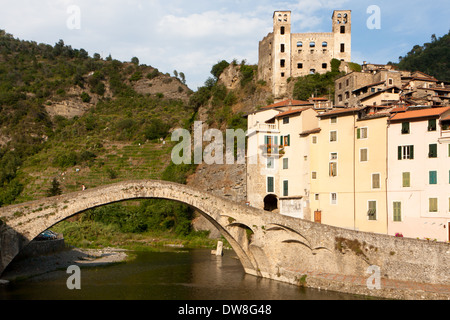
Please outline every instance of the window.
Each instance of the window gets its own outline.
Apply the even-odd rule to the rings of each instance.
[[[437,183],[437,171],[429,171],[429,184],[432,185],[436,185]]]
[[[317,144],[318,140],[317,141],[317,136],[312,136],[312,142],[313,144]]]
[[[430,119],[432,120],[428,120],[428,131],[436,131],[436,119]]]
[[[282,35],[286,34],[285,33],[285,28],[283,25],[280,29],[281,36]]]
[[[357,131],[357,139],[367,139],[368,137],[368,128],[366,127],[362,128],[358,128]]]
[[[323,43],[322,41],[322,47],[325,48],[329,45],[328,44],[325,40]]]
[[[289,160],[288,158],[284,158],[283,161],[283,170],[285,170],[289,169]]]
[[[331,131],[330,134],[330,142],[336,142],[337,140],[337,131]]]
[[[330,198],[330,203],[333,205],[337,205],[337,193],[331,193],[330,197],[331,199]]]
[[[330,120],[331,125],[332,124],[336,124],[337,122],[337,117],[331,117]]]
[[[345,34],[345,26],[341,26],[340,28],[340,32],[341,34]]]
[[[388,85],[393,85],[393,79],[389,78],[388,81]]]
[[[290,135],[282,137],[282,144],[285,146],[290,146]]]
[[[289,183],[286,179],[284,182],[283,180],[283,195],[284,197],[288,197],[289,195]]]
[[[368,149],[366,148],[362,149],[360,149],[360,162],[367,162],[368,160]]]
[[[302,69],[303,68],[303,64],[302,63],[298,63],[297,66],[298,69]]]
[[[315,48],[315,43],[313,40],[311,43],[310,41],[310,46],[311,48]]]
[[[267,177],[267,192],[270,193],[274,193],[274,177]]]
[[[327,63],[322,63],[322,68],[325,69],[327,68]]]
[[[267,157],[267,169],[274,169],[275,167],[275,159],[272,157]]]
[[[312,179],[315,180],[317,179],[317,172],[312,172]]]
[[[393,202],[393,221],[397,222],[401,222],[402,221],[401,214],[401,202]]]
[[[338,158],[338,153],[331,153],[330,156],[330,160],[337,160]]]
[[[429,212],[431,213],[438,212],[438,199],[436,198],[429,198]]]
[[[329,176],[332,177],[336,177],[337,175],[337,162],[330,162],[329,165]]]
[[[343,99],[341,94],[339,95],[338,96],[338,101],[341,102],[342,102]]]
[[[283,68],[285,67],[285,61],[286,60],[282,59],[280,61],[280,67]]]
[[[368,220],[374,221],[372,220],[377,220],[377,201],[368,201]]]
[[[404,188],[409,187],[411,186],[410,177],[410,172],[403,172],[402,177],[402,185]]]
[[[429,152],[428,157],[431,158],[437,158],[437,144],[430,144],[429,147]]]
[[[410,124],[409,122],[405,122],[403,123],[402,124],[402,128],[401,133],[404,134],[409,134],[410,132]]]
[[[381,187],[381,175],[377,173],[378,174],[372,174],[372,189],[380,189]]]
[[[281,48],[280,49],[281,53],[284,53],[285,51],[285,44],[281,44]]]
[[[409,159],[411,160],[414,159],[414,146],[412,145],[410,146],[399,146],[398,149],[398,160],[402,160]]]
[[[319,199],[319,194],[315,194],[314,196],[316,201],[320,200]]]
[[[302,47],[303,45],[304,44],[300,41],[297,42],[297,47]]]
[[[289,117],[285,117],[284,119],[283,117],[283,124],[289,124],[290,122],[290,118]]]
[[[340,52],[343,53],[345,52],[345,44],[343,43],[341,43],[340,48]]]
[[[347,90],[347,92],[345,92],[345,99],[349,99],[350,98],[350,94]]]

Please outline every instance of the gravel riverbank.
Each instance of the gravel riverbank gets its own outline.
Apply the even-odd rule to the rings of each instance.
[[[14,261],[1,276],[1,280],[12,281],[22,279],[26,279],[44,275],[59,270],[66,270],[69,266],[76,265],[82,268],[89,267],[106,266],[110,264],[124,262],[128,257],[127,250],[113,248],[93,249],[84,249],[72,248],[54,254],[22,259],[18,261]]]

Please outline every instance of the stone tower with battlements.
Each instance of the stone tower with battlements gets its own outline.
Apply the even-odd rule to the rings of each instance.
[[[266,81],[272,88],[272,92],[276,98],[285,98],[287,95],[287,88],[288,78],[293,77],[299,77],[314,73],[323,73],[331,71],[331,61],[333,58],[347,62],[351,62],[351,10],[335,10],[332,16],[332,32],[328,33],[291,33],[291,11],[275,11],[273,17],[273,32],[269,33],[259,44],[258,79]]]

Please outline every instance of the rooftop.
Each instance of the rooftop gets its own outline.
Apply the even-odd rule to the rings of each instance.
[[[438,108],[429,108],[404,112],[395,114],[391,117],[391,121],[402,120],[419,118],[428,117],[438,117],[444,113],[450,110],[450,107],[440,107]]]

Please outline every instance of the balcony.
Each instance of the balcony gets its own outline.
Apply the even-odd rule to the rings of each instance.
[[[257,123],[254,126],[249,128],[248,133],[247,135],[250,136],[256,133],[262,132],[269,133],[279,133],[279,129],[277,124]]]

